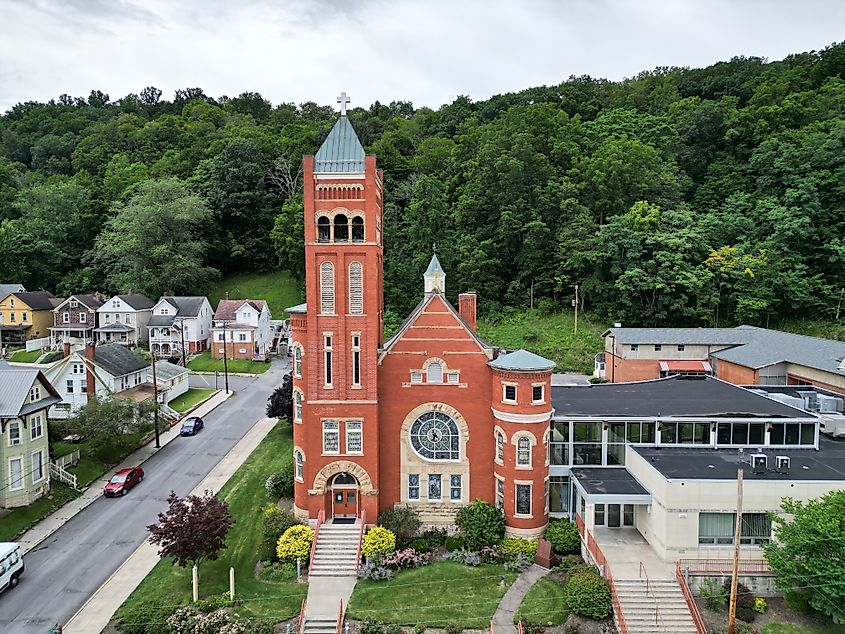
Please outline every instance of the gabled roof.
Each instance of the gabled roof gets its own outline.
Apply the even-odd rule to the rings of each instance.
[[[499,356],[488,364],[495,369],[519,371],[542,371],[554,369],[556,363],[523,349]]]
[[[154,306],[154,302],[143,294],[137,294],[134,293],[130,294],[125,294],[115,296],[136,310],[146,310],[150,309]]]
[[[177,308],[179,317],[197,317],[200,311],[206,298],[202,296],[163,296],[161,299],[165,300]]]
[[[307,312],[307,303],[304,303],[291,307],[285,309],[285,312],[292,314],[303,314]]]
[[[337,121],[315,156],[314,173],[360,173],[365,171],[364,163],[365,152],[350,121],[347,116],[341,115]]]
[[[399,329],[384,344],[379,357],[383,357],[402,337],[424,311],[426,307],[435,297],[440,298],[443,303],[454,317],[466,330],[478,346],[485,350],[490,350],[495,349],[493,345],[483,339],[467,324],[458,311],[446,298],[438,292],[426,293],[423,298],[403,322]]]
[[[0,299],[5,298],[9,293],[25,292],[25,287],[21,284],[13,284],[0,284]]]
[[[120,376],[144,369],[150,366],[149,362],[141,358],[128,349],[124,346],[117,343],[104,343],[96,346],[94,352],[95,364],[100,367],[113,376]]]
[[[102,297],[94,294],[76,294],[67,299],[75,299],[89,309],[96,309],[104,304]]]
[[[47,407],[61,401],[58,394],[49,382],[38,369],[16,367],[3,362],[0,366],[0,418],[15,418],[21,415]],[[52,398],[48,400],[42,400],[32,405],[36,407],[28,407],[29,392],[35,381],[40,379],[42,384],[49,392]]]
[[[244,304],[248,305],[260,314],[263,308],[267,307],[266,301],[262,300],[243,299],[233,300],[228,300],[224,299],[219,301],[217,308],[214,314],[214,319],[219,320],[231,320],[236,318],[236,313]]]
[[[29,292],[18,292],[12,293],[14,297],[27,305],[33,310],[52,310],[55,306],[52,300],[58,299],[51,293],[47,291],[33,291]]]
[[[189,369],[163,360],[156,362],[156,379],[169,380],[177,376],[188,373]]]

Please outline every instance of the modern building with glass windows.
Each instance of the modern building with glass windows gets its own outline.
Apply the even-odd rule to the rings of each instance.
[[[744,469],[745,495],[741,543],[746,557],[762,556],[759,544],[772,538],[769,512],[779,512],[781,498],[812,499],[845,486],[845,440],[835,437],[845,431],[841,398],[824,390],[779,386],[748,389],[710,377],[675,377],[633,383],[551,388],[554,408],[550,453],[550,514],[581,518],[588,529],[636,529],[665,562],[683,558],[715,558],[731,556],[734,533],[738,468]],[[819,399],[833,399],[833,411],[819,412]]]

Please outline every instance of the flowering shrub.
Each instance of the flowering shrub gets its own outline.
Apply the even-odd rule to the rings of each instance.
[[[503,561],[503,555],[497,546],[484,546],[479,553],[481,560],[485,563],[499,563]]]
[[[250,632],[244,624],[239,622],[229,613],[223,609],[208,613],[203,613],[190,606],[184,606],[177,609],[166,621],[167,631],[177,634],[246,634]]]
[[[307,525],[301,524],[288,528],[279,539],[277,545],[277,556],[281,561],[295,563],[298,558],[303,562],[307,560],[310,554],[311,546],[314,535],[314,531]]]
[[[412,547],[407,549],[396,551],[381,558],[381,565],[394,570],[408,569],[420,567],[431,563],[433,558],[432,553],[422,553],[416,552]]]
[[[763,614],[767,611],[768,606],[767,603],[763,597],[755,597],[754,601],[753,610],[758,613]]]
[[[515,538],[504,538],[499,545],[499,550],[506,559],[511,560],[515,559],[519,554],[523,554],[532,564],[535,560],[538,542],[534,540]]]
[[[476,567],[481,565],[482,561],[478,553],[462,548],[458,550],[451,552],[447,555],[448,559],[458,562],[465,565]]]
[[[367,558],[375,560],[380,558],[395,550],[396,546],[396,538],[393,532],[381,526],[376,526],[367,533],[364,538],[362,548],[362,552]]]
[[[388,580],[392,579],[394,575],[394,571],[378,563],[368,562],[363,563],[358,569],[357,574],[358,579],[367,579],[377,581]]]

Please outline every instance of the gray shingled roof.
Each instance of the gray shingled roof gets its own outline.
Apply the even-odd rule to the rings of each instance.
[[[135,331],[133,327],[129,325],[121,323],[110,323],[94,329],[98,332],[128,332]]]
[[[116,296],[120,299],[136,310],[146,310],[150,309],[154,306],[154,302],[143,294],[136,294],[125,294]]]
[[[523,349],[520,349],[513,352],[502,355],[489,362],[490,367],[502,370],[525,371],[542,371],[549,370],[555,367],[556,363]]]
[[[30,413],[29,410],[36,411],[52,405],[61,401],[49,383],[38,369],[22,368],[4,363],[0,365],[0,418],[15,418],[22,414]],[[27,407],[28,403],[29,392],[34,382],[38,379],[40,374],[43,384],[49,386],[50,399],[38,402],[31,407]]]
[[[51,300],[56,299],[53,294],[47,291],[32,291],[30,292],[18,292],[14,293],[15,298],[16,298],[28,305],[33,310],[42,310],[47,309],[52,310],[55,305]]]
[[[285,309],[285,312],[292,314],[303,314],[307,312],[307,303],[304,303],[291,307]]]
[[[343,115],[337,121],[315,156],[314,173],[359,173],[365,170],[364,164],[365,152],[355,131],[347,116]]]
[[[177,376],[187,373],[188,369],[178,365],[173,364],[167,361],[156,361],[156,380],[169,380]]]
[[[203,296],[165,296],[161,298],[178,308],[178,316],[183,317],[196,317],[201,309],[205,299]]]
[[[16,284],[0,284],[0,299],[5,298],[8,294],[18,292],[25,292],[25,287],[21,284]]]
[[[76,295],[71,296],[81,303],[90,309],[96,309],[103,305],[104,303],[103,299],[93,294],[76,294]]]
[[[559,419],[591,417],[635,417],[639,418],[686,417],[707,419],[733,417],[786,418],[812,419],[814,415],[743,388],[712,377],[692,378],[673,376],[668,378],[628,383],[610,383],[585,386],[552,386],[552,403],[555,411],[554,418]]]
[[[749,326],[741,326],[736,329],[749,336],[748,342],[743,345],[713,353],[712,357],[756,369],[785,361],[845,376],[845,371],[840,366],[845,356],[845,342],[835,340],[825,339]]]
[[[265,300],[242,299],[232,300],[223,299],[219,301],[218,305],[214,314],[214,320],[228,320],[235,319],[235,314],[238,309],[246,303],[260,314],[263,309],[267,305]]]
[[[113,376],[120,376],[144,369],[149,367],[150,363],[135,354],[124,346],[117,343],[106,343],[95,346],[95,363]]]
[[[672,345],[676,344],[697,345],[736,345],[745,343],[751,339],[749,334],[736,328],[611,328],[605,332],[603,336],[614,335],[618,343],[625,344],[661,344]]]
[[[174,315],[152,315],[147,325],[149,327],[153,327],[170,326],[174,323],[175,317]]]

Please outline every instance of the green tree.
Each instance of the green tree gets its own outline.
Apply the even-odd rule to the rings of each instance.
[[[181,295],[203,293],[220,272],[204,263],[209,244],[204,237],[211,222],[211,212],[201,198],[190,193],[184,184],[176,179],[162,179],[143,182],[128,202],[115,204],[114,214],[98,237],[91,258],[91,266],[103,275],[111,290],[125,292],[128,288],[155,298],[169,291]]]
[[[842,552],[845,541],[845,491],[833,491],[817,499],[801,502],[788,497],[783,500],[781,509],[785,515],[771,515],[774,526],[774,540],[763,545],[766,558],[776,575],[776,586],[783,592],[800,591],[808,596],[810,605],[819,612],[838,619],[842,617],[842,606],[845,601],[845,589],[841,582],[845,574],[845,557]]]

